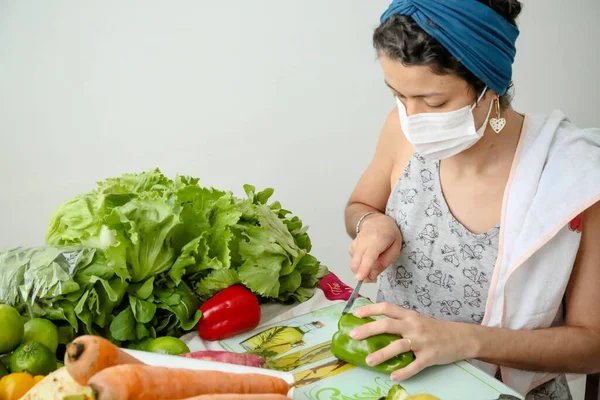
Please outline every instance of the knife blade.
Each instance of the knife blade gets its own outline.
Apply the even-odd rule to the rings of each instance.
[[[359,281],[348,300],[346,305],[342,313],[342,314],[346,314],[349,313],[351,309],[359,294],[360,289],[363,283],[363,281]]]

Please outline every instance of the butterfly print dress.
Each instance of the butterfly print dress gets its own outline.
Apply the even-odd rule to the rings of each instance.
[[[439,162],[430,162],[416,154],[411,159],[388,200],[386,214],[394,219],[402,232],[403,240],[401,256],[380,276],[377,301],[392,303],[434,318],[458,322],[479,324],[483,321],[490,283],[498,253],[500,226],[496,226],[484,234],[474,234],[467,229],[452,215],[442,193],[439,170]],[[547,399],[565,400],[570,398],[565,377],[561,376],[530,393],[527,399]]]
[[[484,234],[474,234],[469,231],[453,217],[443,197],[439,177],[439,162],[428,163],[424,158],[415,156],[410,161],[389,199],[387,206],[387,214],[395,219],[403,235],[403,249],[400,257],[381,277],[377,300],[393,303],[435,318],[461,322],[480,323],[483,318],[490,280],[498,253],[498,243],[499,225]]]

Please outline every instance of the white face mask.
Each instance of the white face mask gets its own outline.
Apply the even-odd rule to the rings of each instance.
[[[483,97],[486,92],[486,87],[474,105],[465,107],[455,111],[439,113],[424,113],[407,116],[406,109],[403,103],[397,97],[397,102],[402,129],[406,137],[413,146],[417,153],[431,160],[438,160],[451,157],[473,146],[484,134],[494,102],[490,102],[490,108],[483,124],[480,129],[476,130],[472,111]]]

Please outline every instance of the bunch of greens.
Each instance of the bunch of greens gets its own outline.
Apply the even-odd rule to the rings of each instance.
[[[74,247],[38,247],[26,249],[15,249],[0,254],[0,303],[13,305],[24,315],[31,318],[42,317],[58,321],[60,326],[61,343],[65,344],[78,332],[96,334],[110,338],[115,341],[137,340],[149,337],[156,337],[157,333],[169,335],[193,328],[200,316],[197,309],[201,303],[186,284],[173,288],[154,286],[152,277],[143,284],[132,284],[118,276],[117,272],[103,252],[97,249]]]
[[[32,314],[66,322],[77,332],[99,334],[116,341],[139,341],[149,337],[178,334],[191,330],[200,318],[199,305],[217,292],[237,283],[242,283],[261,298],[282,302],[304,301],[311,297],[315,286],[328,271],[310,253],[311,242],[301,221],[276,202],[268,204],[272,189],[257,193],[253,186],[245,185],[246,199],[235,198],[231,193],[198,186],[198,179],[187,177],[167,178],[158,170],[136,175],[130,174],[101,182],[95,190],[64,203],[55,211],[47,230],[46,240],[49,247],[7,252],[0,256],[0,301],[15,305]]]

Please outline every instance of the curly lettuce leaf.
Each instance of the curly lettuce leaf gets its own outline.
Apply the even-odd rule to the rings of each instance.
[[[191,242],[185,243],[184,252],[188,252],[188,259],[184,260],[186,265],[204,265],[194,270],[231,268],[230,243],[234,236],[232,229],[243,214],[237,207],[231,193],[211,189],[196,187],[187,187],[178,192],[178,201],[184,206],[181,214],[187,238],[194,238],[198,243]],[[189,259],[190,251],[188,245],[198,244],[199,249],[195,254],[191,254],[194,258],[194,263]],[[181,268],[181,263],[176,267]],[[181,272],[178,271],[175,276]]]
[[[245,198],[236,198],[229,192],[198,186],[198,179],[178,176],[171,181],[157,169],[140,174],[129,174],[99,182],[96,189],[64,203],[54,213],[47,230],[47,244],[89,249],[95,253],[78,253],[77,269],[67,270],[47,255],[39,261],[40,269],[34,276],[27,266],[13,262],[8,275],[21,286],[10,285],[0,278],[0,295],[20,304],[20,309],[28,309],[63,320],[78,331],[99,332],[116,341],[132,341],[159,335],[179,333],[192,328],[200,317],[197,309],[201,302],[233,284],[242,283],[259,296],[281,302],[304,301],[310,297],[318,281],[328,271],[309,253],[312,246],[307,231],[301,220],[278,202],[268,203],[275,192],[269,188],[259,192],[251,185],[244,185]],[[60,302],[67,304],[65,311],[56,310],[54,305]],[[38,301],[30,302],[33,292]]]
[[[48,245],[61,246],[77,244],[98,240],[102,228],[101,219],[105,216],[101,211],[105,209],[102,205],[102,200],[96,192],[91,192],[68,201],[61,205],[53,214],[46,230],[46,241]]]
[[[180,255],[175,261],[168,274],[172,281],[177,285],[181,282],[185,275],[186,281],[195,282],[206,275],[205,271],[210,270],[223,269],[225,265],[216,257],[211,257],[209,254],[208,233],[205,232],[200,236],[194,239],[184,246]]]
[[[107,216],[104,222],[110,229],[116,232],[116,237],[119,243],[125,243],[126,249],[127,263],[129,267],[133,282],[140,282],[154,275],[167,271],[172,265],[175,258],[175,249],[171,246],[171,242],[181,225],[180,219],[174,206],[167,199],[153,195],[146,195],[138,198],[132,199],[125,204],[112,210],[111,214]]]
[[[266,257],[260,262],[249,260],[244,263],[239,269],[239,274],[241,282],[248,288],[255,293],[267,298],[275,298],[279,296],[280,290],[279,272],[281,268],[281,257],[275,256],[271,257]]]
[[[207,300],[215,294],[222,290],[241,282],[237,271],[232,269],[220,269],[218,270],[214,270],[195,284],[194,290],[201,300]]]

